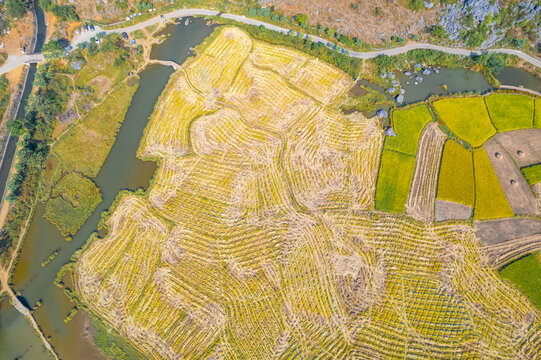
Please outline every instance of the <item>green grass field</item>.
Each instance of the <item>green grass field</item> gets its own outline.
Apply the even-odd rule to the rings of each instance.
[[[124,84],[121,87],[107,97],[104,102],[90,111],[85,118],[73,127],[53,146],[53,151],[59,156],[63,171],[78,171],[90,177],[95,177],[98,173],[106,159],[116,139],[116,134],[120,128],[122,122],[136,90],[137,86],[130,87]]]
[[[521,169],[521,170],[529,184],[533,185],[534,184],[541,182],[541,164],[537,164],[522,168]]]
[[[409,109],[403,110],[396,110],[392,112],[392,118],[393,128],[397,135],[396,137],[386,137],[385,140],[384,148],[415,156],[417,151],[419,137],[423,129],[428,122],[432,120],[432,117],[428,109],[425,105],[420,105]]]
[[[451,201],[470,206],[474,206],[474,185],[473,162],[473,157],[472,153],[453,140],[449,139],[445,144],[440,168],[437,193],[437,199]]]
[[[535,101],[535,110],[534,123],[534,127],[539,128],[541,128],[541,98],[536,98]]]
[[[102,198],[99,190],[93,182],[89,179],[76,172],[71,172],[64,176],[56,185],[52,192],[51,197],[46,204],[45,217],[52,223],[65,235],[69,235],[74,234],[81,227],[97,206],[101,202]]]
[[[453,133],[470,144],[474,147],[479,147],[487,140],[497,132],[492,124],[488,115],[483,97],[470,97],[468,98],[452,98],[439,100],[433,103],[434,106],[441,118]]]
[[[520,129],[529,128],[533,127],[534,107],[534,98],[522,95],[502,94],[495,94],[485,97],[486,104],[489,112],[490,117],[497,130],[501,132]]]
[[[489,159],[483,148],[474,150],[474,164],[475,186],[476,191],[475,200],[474,219],[480,220],[483,219],[510,217],[514,215],[503,191]]]
[[[377,210],[389,212],[403,212],[407,201],[408,195],[415,168],[415,157],[396,152],[389,150],[382,150],[381,162],[378,176],[376,194],[375,205]]]
[[[531,254],[509,264],[502,269],[500,271],[501,276],[515,284],[532,302],[537,308],[541,310],[541,264],[539,258],[539,254]]]

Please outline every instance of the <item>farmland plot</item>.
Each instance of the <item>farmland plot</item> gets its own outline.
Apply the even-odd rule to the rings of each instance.
[[[439,100],[433,103],[434,106],[443,121],[457,136],[466,141],[475,147],[480,146],[487,140],[497,132],[492,124],[487,111],[483,97],[469,97],[467,98],[452,98]]]
[[[438,177],[438,172],[440,165],[441,156],[443,147],[446,137],[441,131],[435,123],[427,125],[421,136],[414,175],[406,207],[407,214],[419,220],[426,221],[432,221],[433,217],[434,207]]]
[[[382,148],[382,131],[378,124],[359,115],[345,117],[325,105],[348,88],[351,80],[337,70],[258,43],[237,29],[225,28],[210,47],[173,76],[149,123],[138,154],[158,159],[160,165],[146,195],[122,195],[106,221],[107,236],[92,239],[79,256],[74,271],[74,283],[81,301],[138,348],[148,359],[213,358],[233,359],[352,358],[473,358],[489,353],[497,358],[533,357],[541,344],[541,315],[518,290],[502,282],[493,268],[486,264],[471,226],[434,226],[383,213],[371,213],[380,153],[390,158],[386,183],[378,178],[378,194],[392,207],[405,205],[415,165],[415,157]],[[391,166],[404,166],[395,156],[405,156],[408,175],[401,185],[399,203],[379,190],[404,175]],[[195,63],[211,62],[237,68],[232,78],[228,67],[219,76]],[[229,58],[253,48],[256,54],[231,62]]]
[[[490,117],[496,128],[500,132],[521,129],[530,128],[533,126],[534,108],[534,98],[522,95],[504,94],[494,94],[484,98],[489,112]]]

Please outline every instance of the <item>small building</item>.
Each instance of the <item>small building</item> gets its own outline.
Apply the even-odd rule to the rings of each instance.
[[[383,109],[380,109],[376,111],[376,115],[380,118],[384,119],[388,118],[388,113],[387,111]]]
[[[406,76],[410,76],[413,74],[409,71],[405,71],[404,74]]]
[[[439,69],[435,68],[432,69],[435,74],[438,74],[439,73]]]
[[[431,71],[428,69],[423,69],[422,72],[423,75],[427,76],[431,74]]]
[[[418,75],[415,77],[415,79],[418,83],[422,83],[423,79],[423,77]]]
[[[393,128],[391,127],[387,127],[384,131],[384,132],[386,136],[395,137],[397,136]]]
[[[402,94],[400,94],[396,96],[396,100],[398,104],[402,104],[404,101],[404,95]]]

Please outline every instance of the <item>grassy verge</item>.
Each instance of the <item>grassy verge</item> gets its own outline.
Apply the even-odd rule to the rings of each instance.
[[[385,95],[373,89],[357,85],[361,90],[358,95],[351,91],[346,93],[336,102],[336,108],[344,113],[352,113],[356,111],[363,113],[365,116],[371,112],[375,111],[379,106],[384,105],[393,106],[393,102],[389,100]]]
[[[500,270],[500,273],[503,278],[508,280],[515,284],[532,302],[537,308],[541,310],[541,264],[536,254],[531,254],[511,263]]]
[[[527,167],[521,168],[521,170],[529,184],[532,185],[541,182],[541,164],[536,164]]]
[[[53,151],[58,157],[64,171],[78,171],[89,177],[95,177],[98,173],[106,159],[116,139],[116,134],[120,128],[137,86],[131,87],[123,83],[119,88],[108,96],[103,103],[91,110],[83,120],[69,130],[53,147]]]
[[[389,212],[403,212],[407,201],[408,195],[415,168],[415,157],[389,150],[382,150],[381,162],[377,181],[375,205],[377,210]]]
[[[94,335],[94,342],[96,345],[108,358],[118,360],[144,360],[145,358],[135,349],[118,333],[106,325],[95,316],[91,316],[92,324],[92,328]]]
[[[474,151],[474,163],[475,185],[475,202],[474,219],[479,220],[496,218],[511,217],[514,215],[512,210],[503,191],[489,159],[484,149],[480,148]]]
[[[44,216],[60,230],[65,235],[72,235],[81,227],[97,206],[101,202],[102,198],[99,190],[93,182],[89,179],[76,172],[70,172],[61,179],[52,191],[51,197],[47,202]]]
[[[535,101],[535,106],[534,123],[534,127],[539,128],[541,128],[541,98],[536,98]]]
[[[432,117],[428,109],[425,105],[419,105],[405,110],[396,110],[392,112],[392,118],[393,128],[397,135],[398,136],[392,137],[386,136],[384,146],[385,149],[394,150],[406,154],[416,156],[419,137],[423,129],[428,122],[432,120]]]
[[[474,207],[474,185],[473,162],[472,153],[453,140],[448,140],[445,144],[440,168],[437,193],[437,199],[455,202]]]
[[[492,124],[485,106],[483,97],[468,97],[466,98],[451,98],[439,100],[433,103],[434,106],[443,122],[459,137],[475,147],[481,146],[487,140],[497,132]]]
[[[532,127],[534,114],[534,98],[522,95],[502,94],[494,94],[484,98],[489,112],[490,117],[496,128],[500,132],[528,128]]]

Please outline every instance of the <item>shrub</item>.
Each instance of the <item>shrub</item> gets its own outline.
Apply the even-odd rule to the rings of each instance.
[[[7,0],[6,5],[7,10],[9,15],[12,17],[16,18],[20,18],[25,15],[27,9],[25,1],[21,0]]]

